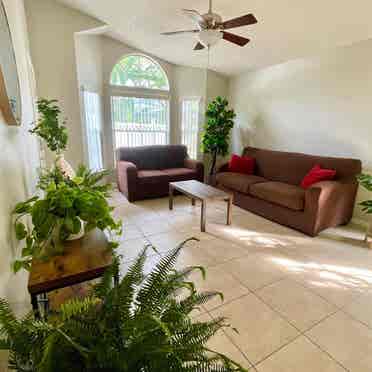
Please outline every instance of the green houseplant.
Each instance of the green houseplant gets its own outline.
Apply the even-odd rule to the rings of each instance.
[[[22,252],[22,258],[14,262],[13,267],[15,273],[22,268],[29,269],[33,257],[45,259],[52,255],[63,253],[63,244],[71,235],[80,233],[83,223],[85,232],[97,228],[108,231],[114,234],[121,234],[121,222],[116,222],[111,214],[114,208],[109,205],[106,199],[109,195],[109,185],[96,184],[105,176],[107,172],[92,173],[84,167],[80,167],[73,179],[67,177],[57,168],[43,175],[40,180],[39,186],[44,192],[43,198],[36,196],[24,202],[18,203],[14,209],[16,238],[25,242]],[[28,227],[24,220],[27,216],[31,217],[32,227]]]
[[[61,112],[56,100],[39,99],[37,102],[39,117],[38,121],[34,129],[30,130],[30,133],[35,134],[45,141],[46,144],[49,149],[59,155],[66,149],[68,141],[68,134],[66,126],[65,127],[66,122],[60,118]]]
[[[230,134],[234,124],[234,119],[236,116],[234,110],[228,108],[229,104],[228,100],[222,97],[218,97],[209,104],[206,113],[206,121],[203,134],[202,135],[202,151],[206,154],[210,154],[211,158],[211,163],[209,175],[211,176],[215,174],[215,169],[217,160],[217,156],[225,156],[229,153]]]
[[[368,191],[371,191],[372,193],[372,175],[366,174],[361,174],[358,178],[359,183]],[[367,200],[360,203],[360,204],[362,208],[362,211],[368,214],[372,214],[372,200]]]
[[[16,371],[23,372],[89,372],[222,372],[245,371],[245,369],[222,354],[209,349],[207,345],[209,339],[223,328],[228,326],[224,317],[205,322],[191,319],[190,312],[220,293],[213,292],[198,293],[193,284],[187,280],[188,275],[195,270],[200,270],[204,275],[204,268],[192,267],[179,271],[173,269],[183,243],[160,260],[153,270],[147,275],[143,274],[146,255],[146,247],[118,284],[114,284],[112,279],[119,269],[120,262],[118,258],[90,296],[81,300],[73,300],[63,305],[58,312],[47,320],[35,321],[31,313],[21,320],[16,319],[6,302],[0,301],[0,332],[4,337],[0,342],[1,348],[10,351],[9,367]]]
[[[103,179],[108,173],[107,171],[91,172],[85,166],[80,166],[77,172],[65,172],[64,168],[60,166],[59,158],[66,147],[68,142],[68,135],[64,120],[61,124],[60,116],[61,112],[55,100],[48,100],[42,99],[37,102],[40,118],[35,128],[29,132],[37,135],[44,140],[49,149],[57,155],[54,167],[41,172],[38,185],[39,194],[23,202],[18,203],[13,210],[15,231],[17,239],[25,242],[22,251],[22,257],[13,263],[13,269],[16,273],[22,268],[29,269],[33,258],[46,259],[53,255],[63,253],[63,242],[96,228],[107,231],[113,236],[121,234],[121,221],[116,222],[112,216],[113,207],[109,205],[107,199],[110,189],[110,185],[104,184]],[[116,243],[112,240],[111,247],[115,247]]]
[[[366,174],[360,174],[358,178],[359,184],[363,186],[366,190],[372,192],[372,175]],[[360,203],[363,212],[367,214],[372,214],[372,200],[365,200]],[[365,238],[366,242],[368,242],[368,238],[371,231],[371,225],[369,224],[366,232],[366,236]]]

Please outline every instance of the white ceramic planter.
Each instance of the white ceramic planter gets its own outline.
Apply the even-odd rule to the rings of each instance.
[[[79,233],[70,235],[68,239],[67,237],[67,241],[71,241],[81,239],[85,234],[85,229],[84,222],[80,220],[81,222],[81,229]]]

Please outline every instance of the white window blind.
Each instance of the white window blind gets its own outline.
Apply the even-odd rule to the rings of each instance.
[[[115,143],[115,148],[140,146],[149,145],[164,145],[169,143],[169,99],[153,98],[146,98],[119,96],[111,96],[111,107],[113,127]]]
[[[198,155],[199,139],[199,115],[200,99],[196,98],[188,98],[182,100],[181,104],[182,116],[182,144],[186,145],[188,149],[189,156],[193,159],[197,159]]]
[[[92,170],[97,171],[103,169],[102,144],[102,112],[100,96],[99,94],[93,92],[89,92],[84,90],[83,93],[84,108],[85,122],[86,143],[89,167]]]

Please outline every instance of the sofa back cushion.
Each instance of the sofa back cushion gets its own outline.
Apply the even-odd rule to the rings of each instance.
[[[187,156],[187,150],[186,146],[180,145],[152,145],[154,146],[128,147],[122,147],[117,150],[117,156],[118,160],[131,162],[135,164],[139,170],[150,170],[174,168],[180,168],[184,167],[184,162]]]
[[[272,181],[288,183],[294,185],[300,185],[302,180],[309,171],[317,164],[324,168],[332,169],[336,170],[336,179],[352,179],[361,172],[361,161],[356,159],[330,157],[326,157],[296,153],[276,151],[262,149],[251,147],[246,147],[243,152],[243,155],[253,157],[256,161],[256,175],[260,176]]]

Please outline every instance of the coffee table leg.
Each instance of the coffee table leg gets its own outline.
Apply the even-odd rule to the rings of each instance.
[[[173,197],[174,191],[172,186],[170,184],[169,187],[169,210],[173,210]]]
[[[227,225],[231,225],[232,221],[232,210],[233,198],[232,196],[226,200],[227,202]]]
[[[206,201],[204,200],[202,200],[201,207],[201,232],[205,232],[206,230]]]

